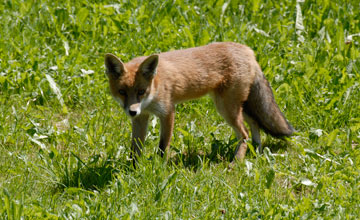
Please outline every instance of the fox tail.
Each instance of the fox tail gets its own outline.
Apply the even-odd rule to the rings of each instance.
[[[271,88],[263,73],[259,69],[253,84],[250,89],[250,92],[247,100],[244,104],[244,112],[258,123],[260,127],[266,132],[270,134],[275,137],[291,136],[295,130],[294,129],[289,122],[288,122],[275,101],[273,93]]]

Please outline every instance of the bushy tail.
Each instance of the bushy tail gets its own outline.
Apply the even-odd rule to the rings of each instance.
[[[286,119],[275,101],[273,93],[268,81],[266,79],[260,69],[256,76],[256,78],[250,90],[250,93],[248,99],[244,104],[244,110],[246,114],[254,119],[264,131],[276,137],[286,136],[290,136],[295,130],[289,123]]]

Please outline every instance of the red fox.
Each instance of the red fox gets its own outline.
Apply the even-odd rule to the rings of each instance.
[[[243,161],[247,148],[246,142],[249,138],[248,132],[244,124],[244,119],[249,124],[252,135],[252,140],[261,150],[260,127],[266,132],[276,137],[293,135],[294,129],[285,118],[275,101],[271,88],[255,58],[253,51],[247,46],[231,42],[214,43],[204,46],[161,53],[149,56],[136,57],[128,63],[124,63],[113,54],[105,54],[105,61],[106,71],[109,81],[110,91],[115,100],[120,104],[132,120],[132,154],[141,155],[141,147],[144,143],[150,114],[156,115],[160,120],[160,141],[159,146],[162,157],[165,152],[169,156],[169,148],[174,125],[175,104],[191,99],[195,99],[208,94],[212,97],[218,111],[236,133],[239,143],[234,156],[235,160]]]

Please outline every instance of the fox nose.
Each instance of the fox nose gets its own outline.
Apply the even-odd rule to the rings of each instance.
[[[130,117],[131,115],[132,117],[136,115],[137,113],[137,111],[135,111],[129,110]]]

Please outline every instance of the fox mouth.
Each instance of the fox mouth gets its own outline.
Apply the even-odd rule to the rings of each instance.
[[[138,112],[129,110],[129,114],[132,118],[133,117],[137,115],[137,113]]]

